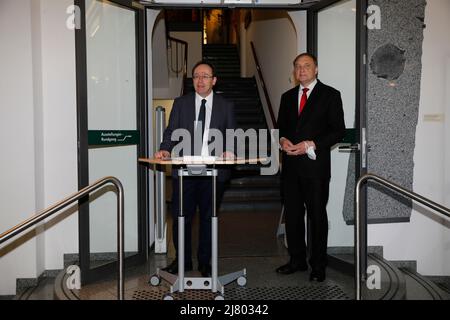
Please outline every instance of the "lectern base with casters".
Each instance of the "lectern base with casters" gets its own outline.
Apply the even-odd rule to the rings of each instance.
[[[237,284],[244,287],[247,281],[246,276],[246,269],[223,275],[219,277],[218,274],[218,218],[216,212],[216,185],[217,169],[208,167],[204,164],[192,164],[178,170],[180,195],[179,206],[180,208],[178,218],[178,275],[171,274],[158,268],[155,275],[151,275],[150,284],[154,286],[159,285],[162,278],[170,284],[170,292],[163,296],[163,300],[173,300],[173,293],[178,292],[184,292],[184,290],[210,290],[216,293],[215,300],[224,300],[224,286],[237,280]],[[212,202],[213,213],[211,226],[212,230],[212,246],[211,269],[211,277],[185,277],[184,272],[184,249],[185,245],[184,240],[184,234],[185,230],[183,208],[183,177],[195,177],[208,176],[212,177]]]

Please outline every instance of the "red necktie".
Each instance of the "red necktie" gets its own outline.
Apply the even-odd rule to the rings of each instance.
[[[308,88],[304,88],[302,89],[303,93],[301,97],[300,105],[298,114],[300,115],[307,101],[307,91],[310,89]]]

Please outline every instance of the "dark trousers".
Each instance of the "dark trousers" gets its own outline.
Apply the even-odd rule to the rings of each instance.
[[[185,263],[188,264],[192,259],[192,220],[198,208],[199,210],[199,239],[197,255],[198,263],[204,265],[210,263],[212,246],[211,245],[211,221],[213,212],[212,207],[212,177],[183,177],[183,215],[185,218]],[[176,252],[178,252],[178,227],[179,203],[179,179],[173,179],[172,207],[173,227],[173,239]],[[216,207],[218,211],[224,190],[224,182],[216,180]]]
[[[283,188],[284,202],[285,222],[288,250],[292,260],[295,262],[300,261],[306,261],[307,254],[306,250],[305,233],[305,208],[307,213],[310,224],[310,236],[308,237],[311,241],[309,263],[313,270],[324,270],[327,264],[327,251],[328,223],[326,207],[328,201],[329,191],[329,179],[306,178],[298,176],[295,172],[286,173],[283,177]]]

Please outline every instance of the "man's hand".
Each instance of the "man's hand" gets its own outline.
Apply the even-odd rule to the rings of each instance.
[[[289,155],[300,155],[305,153],[306,151],[304,144],[301,142],[297,144],[294,145],[289,139],[283,137],[283,138],[280,139],[280,143],[282,150],[286,152],[288,156]]]
[[[286,152],[287,152],[292,149],[293,145],[294,146],[290,140],[284,137],[280,139],[280,145],[282,150]]]
[[[306,154],[307,149],[311,146],[315,149],[316,149],[315,143],[312,141],[302,141],[294,145],[288,140],[286,139],[281,141],[282,149],[289,155],[295,156],[300,155]]]
[[[159,151],[155,153],[154,158],[159,159],[171,158],[170,157],[170,152],[169,152],[165,150],[159,150]]]

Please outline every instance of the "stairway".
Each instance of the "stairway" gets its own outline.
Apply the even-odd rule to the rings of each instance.
[[[276,265],[285,259],[282,255],[270,258],[257,256],[252,257],[246,256],[245,260],[252,271],[248,274],[254,276],[246,288],[237,288],[236,295],[239,291],[245,291],[247,296],[234,297],[235,300],[248,299],[252,300],[256,298],[277,300],[322,299],[340,300],[341,298],[328,295],[317,297],[318,292],[334,291],[336,287],[343,288],[346,294],[344,299],[354,299],[353,277],[354,273],[354,258],[352,248],[328,248],[329,258],[329,265],[326,282],[311,286],[307,279],[307,273],[297,273],[291,276],[291,280],[277,277],[273,271]],[[383,259],[383,247],[369,248],[368,265],[376,265],[380,267],[381,275],[381,287],[369,290],[362,286],[363,300],[450,300],[450,286],[443,286],[437,280],[417,273],[414,262],[390,261]],[[18,300],[84,300],[117,299],[117,281],[115,273],[111,274],[109,280],[99,282],[84,286],[79,290],[67,289],[68,275],[65,268],[54,277],[40,279],[35,285],[25,288],[11,299]],[[162,297],[158,290],[148,284],[149,269],[154,269],[159,260],[167,258],[158,255],[151,255],[149,263],[126,272],[126,299],[137,300],[136,296],[132,294],[134,289],[148,294],[140,300],[158,300]],[[193,300],[212,299],[196,293],[189,297]],[[257,262],[262,259],[266,260],[264,266],[259,266]],[[295,278],[302,286],[288,282]],[[227,288],[226,292],[233,293],[234,288]],[[155,297],[147,293],[158,292]],[[447,277],[441,281],[448,281]],[[250,264],[251,259],[256,260]],[[239,262],[244,257],[239,257]],[[263,224],[260,220],[257,224]],[[233,295],[229,298],[233,300]]]
[[[432,280],[425,276],[417,273],[415,262],[409,261],[389,261],[383,258],[383,247],[369,248],[368,262],[368,266],[375,266],[379,267],[381,277],[379,288],[373,287],[370,289],[363,285],[361,288],[363,300],[450,300],[450,293],[446,287],[438,284],[437,280]],[[347,275],[354,275],[354,259],[353,248],[328,248],[329,266]],[[368,282],[374,285],[373,278],[375,273],[370,273]],[[338,249],[337,252],[333,249]]]
[[[240,77],[240,60],[237,49],[236,45],[216,44],[210,44],[206,45],[203,45],[203,59],[208,61],[213,64],[216,70],[216,74],[221,78],[236,78]]]
[[[213,64],[216,69],[217,81],[213,91],[234,102],[237,126],[245,131],[249,129],[255,129],[259,137],[259,129],[268,129],[259,95],[255,78],[241,78],[239,61],[236,46],[232,45],[203,45],[203,58]],[[261,165],[249,164],[247,165],[238,165],[234,167],[231,179],[225,191],[220,211],[259,211],[264,210],[281,212],[280,185],[279,175],[269,176],[264,176],[260,174]],[[184,84],[184,93],[193,91],[192,79],[188,78]],[[270,156],[270,137],[267,137],[268,143],[267,155]],[[246,145],[246,151],[247,157],[249,152]]]

